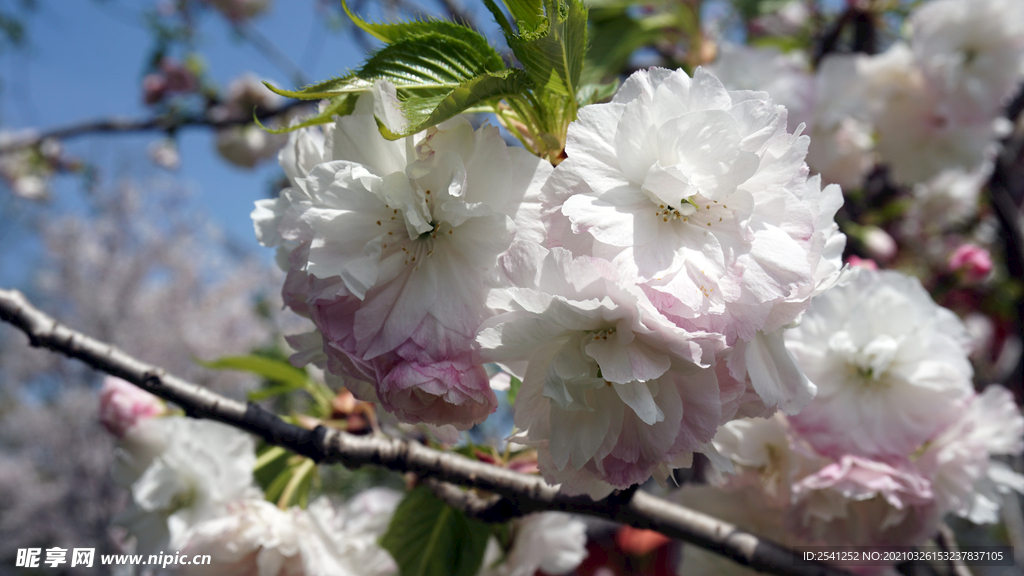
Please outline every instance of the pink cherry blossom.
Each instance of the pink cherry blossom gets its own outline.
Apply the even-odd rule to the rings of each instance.
[[[379,85],[376,93],[361,96],[356,111],[321,132],[306,131],[292,138],[280,157],[292,185],[275,200],[259,202],[253,216],[258,236],[264,245],[280,247],[279,262],[290,271],[283,290],[289,307],[315,321],[330,375],[341,378],[359,399],[379,402],[403,421],[470,428],[496,409],[497,401],[475,349],[475,333],[487,314],[485,301],[491,270],[515,237],[538,242],[543,236],[535,217],[536,195],[552,168],[523,150],[507,147],[496,128],[486,125],[476,130],[464,119],[456,119],[404,140],[387,141],[379,133],[373,111],[394,98],[393,87]]]
[[[989,252],[985,248],[969,243],[961,244],[950,256],[948,263],[950,272],[962,271],[970,281],[979,281],[984,279],[992,272],[993,264]]]
[[[714,451],[709,442],[723,418],[722,404],[744,391],[720,386],[714,370],[697,365],[719,345],[715,335],[687,333],[660,315],[643,293],[606,262],[587,257],[573,259],[566,249],[546,250],[534,244],[518,243],[501,260],[502,270],[515,286],[491,291],[488,304],[502,313],[486,322],[478,337],[487,358],[521,368],[522,386],[516,401],[515,424],[524,431],[515,441],[537,447],[540,471],[549,482],[560,483],[566,493],[586,493],[595,497],[648,480],[654,474],[663,479],[671,469],[688,466],[694,452]]]
[[[796,483],[793,487],[795,506],[790,512],[789,522],[808,540],[858,546],[918,544],[933,532],[938,511],[929,481],[911,469],[903,469],[873,460],[848,455]]]

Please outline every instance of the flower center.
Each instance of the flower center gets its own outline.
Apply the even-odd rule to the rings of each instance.
[[[832,335],[829,340],[829,348],[845,357],[847,363],[860,380],[865,384],[884,383],[884,377],[893,360],[899,348],[899,341],[891,336],[883,334],[876,336],[864,346],[860,347],[856,346],[848,332],[841,331]]]
[[[708,200],[699,194],[686,198],[681,198],[677,204],[665,204],[656,199],[652,200],[656,207],[655,214],[664,224],[679,221],[697,226],[711,227],[716,223],[724,221],[726,216],[731,216],[731,212],[726,205],[721,204],[717,201]]]

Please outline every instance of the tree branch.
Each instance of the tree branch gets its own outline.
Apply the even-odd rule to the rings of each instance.
[[[199,114],[181,117],[160,116],[144,119],[119,119],[115,118],[90,121],[75,125],[58,128],[16,140],[0,145],[0,155],[23,149],[37,146],[47,139],[66,140],[85,135],[111,133],[134,133],[154,131],[171,131],[187,127],[207,127],[216,129],[249,124],[254,120],[250,117],[238,117],[222,119],[214,119],[208,114]],[[281,107],[271,110],[257,110],[255,117],[262,122],[284,115],[299,107],[310,104],[305,101],[293,101]]]
[[[754,569],[780,575],[803,576],[849,576],[845,571],[824,565],[802,565],[800,557],[792,550],[739,529],[733,525],[634,489],[624,491],[597,502],[586,497],[566,496],[539,477],[527,475],[430,448],[411,441],[386,437],[356,436],[320,426],[311,431],[285,422],[274,414],[252,403],[245,404],[219,395],[141,361],[115,347],[68,328],[36,308],[18,291],[0,289],[0,319],[16,326],[28,336],[31,346],[49,348],[133,383],[143,389],[181,406],[189,416],[213,419],[260,436],[269,443],[284,447],[322,463],[339,463],[351,469],[371,464],[431,478],[433,482],[454,484],[495,493],[501,500],[479,499],[482,503],[462,498],[470,512],[492,510],[496,501],[507,517],[543,510],[557,510],[594,516],[649,529],[701,546]],[[442,485],[438,489],[451,501],[457,501],[455,494]]]
[[[1002,238],[1006,269],[1011,278],[1024,284],[1024,231],[1021,227],[1020,203],[1024,196],[1024,130],[1020,129],[1018,122],[1024,114],[1024,84],[1021,84],[1015,97],[1006,108],[1005,117],[1018,128],[1002,141],[988,185],[989,196],[991,204],[1003,233]],[[1003,377],[1001,383],[1015,392],[1018,402],[1024,400],[1024,354],[1022,354],[1013,369]],[[1015,303],[1016,315],[1016,332],[1024,342],[1024,296],[1018,296]]]

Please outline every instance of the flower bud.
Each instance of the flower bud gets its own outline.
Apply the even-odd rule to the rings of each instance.
[[[948,263],[949,271],[954,272],[961,271],[968,280],[977,282],[985,279],[992,270],[993,264],[989,253],[986,249],[970,243],[965,243],[958,247],[949,258]]]
[[[109,376],[104,379],[100,400],[100,420],[109,432],[118,438],[123,438],[128,430],[141,420],[166,413],[166,407],[161,399],[119,378]]]

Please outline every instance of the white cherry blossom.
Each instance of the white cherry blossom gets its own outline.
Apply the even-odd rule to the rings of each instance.
[[[1002,502],[1000,494],[1013,490],[1024,493],[1024,477],[991,457],[999,455],[1019,455],[1024,449],[1024,419],[1011,393],[1000,385],[990,385],[980,394],[973,398],[968,408],[959,419],[928,445],[916,464],[931,477],[939,504],[944,511],[949,511],[977,523],[993,523],[998,521],[998,512]]]
[[[120,452],[114,478],[131,489],[132,503],[115,521],[137,539],[137,550],[141,553],[157,552],[182,547],[190,529],[199,522],[218,516],[228,503],[260,494],[252,485],[252,472],[256,461],[255,444],[251,436],[227,425],[212,421],[171,416],[145,419],[130,428],[119,446]]]
[[[931,86],[942,93],[944,102],[951,114],[959,119],[974,120],[988,120],[999,116],[1004,101],[1024,78],[1024,4],[1014,0],[933,0],[916,9],[910,19],[913,52]]]
[[[367,400],[377,400],[402,420],[467,428],[483,420],[497,405],[482,364],[474,356],[473,338],[484,316],[488,274],[514,238],[542,241],[535,197],[552,168],[521,149],[508,148],[495,127],[485,126],[475,130],[465,119],[455,119],[411,138],[389,142],[380,135],[373,113],[375,104],[393,97],[394,88],[379,84],[375,94],[361,96],[354,114],[339,119],[325,132],[321,149],[319,136],[294,137],[280,158],[293,185],[276,200],[258,202],[252,217],[262,243],[283,248],[280,260],[289,270],[284,300],[297,312],[311,317],[322,335],[330,373],[373,385],[375,397],[353,390]]]
[[[375,488],[361,493],[343,507],[334,506],[326,497],[321,497],[311,503],[307,509],[293,507],[283,510],[271,503],[261,499],[242,500],[229,504],[222,515],[199,524],[190,531],[183,552],[188,555],[210,554],[213,564],[184,566],[182,572],[191,575],[264,576],[391,576],[398,570],[389,553],[379,546],[377,540],[386,528],[402,495],[389,489]]]
[[[561,483],[567,493],[587,493],[597,496],[647,480],[653,473],[665,478],[670,469],[689,465],[693,451],[713,450],[709,443],[722,418],[722,404],[744,390],[720,390],[714,370],[695,364],[717,345],[712,335],[686,333],[659,314],[641,291],[617,275],[608,263],[586,257],[573,259],[568,251],[558,248],[548,251],[534,244],[518,243],[502,259],[502,268],[515,286],[492,291],[488,305],[504,312],[486,322],[478,338],[486,356],[518,370],[524,381],[516,401],[515,423],[523,432],[516,441],[538,448],[540,470],[550,482]]]
[[[819,179],[809,179],[805,158],[809,138],[786,132],[786,109],[771,102],[763,92],[727,91],[713,75],[699,68],[691,79],[685,73],[655,68],[635,73],[623,85],[611,103],[584,107],[568,130],[567,156],[546,185],[544,213],[551,230],[548,244],[610,260],[633,275],[657,308],[684,329],[722,334],[730,346],[753,340],[761,332],[774,332],[797,317],[824,279],[823,262],[836,271],[844,238],[832,220],[843,199],[837,186],[821,188]],[[791,384],[779,380],[776,370],[772,378],[758,378],[753,384],[766,401],[793,412],[810,400],[814,390],[804,380]],[[737,379],[745,379],[743,361],[734,364]],[[793,364],[778,356],[772,363]]]
[[[798,432],[823,454],[835,457],[843,454],[905,458],[951,423],[972,394],[972,368],[967,358],[970,339],[961,321],[952,312],[936,305],[917,280],[894,271],[878,272],[858,267],[850,272],[847,281],[816,297],[799,326],[786,332],[786,345],[819,391],[815,400],[791,420]]]

